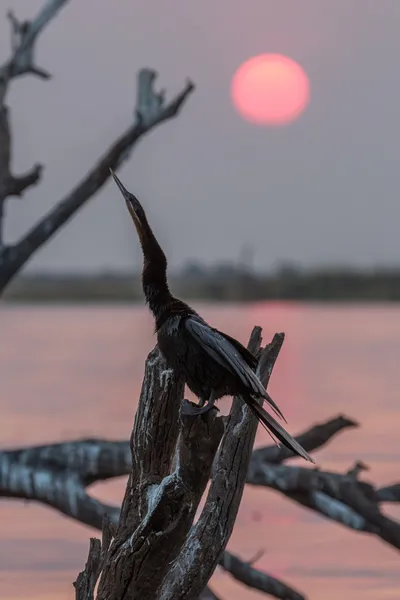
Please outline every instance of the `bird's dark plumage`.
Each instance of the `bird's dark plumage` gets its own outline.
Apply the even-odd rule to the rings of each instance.
[[[311,458],[295,439],[256,401],[261,398],[266,401],[279,417],[284,417],[267,392],[255,372],[257,360],[243,345],[233,338],[209,325],[187,304],[173,296],[169,290],[166,273],[167,260],[149,225],[144,211],[137,198],[126,189],[115,174],[111,171],[113,177],[124,197],[138,234],[144,257],[142,281],[146,301],[154,316],[159,348],[169,367],[182,374],[188,387],[200,400],[200,408],[194,410],[193,415],[205,412],[211,408],[216,400],[226,395],[239,395],[262,424],[276,438],[295,453],[312,462]]]

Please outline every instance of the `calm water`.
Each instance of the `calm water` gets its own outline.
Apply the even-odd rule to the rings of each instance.
[[[274,303],[241,307],[199,306],[206,317],[245,343],[253,324],[263,325],[266,341],[276,331],[286,331],[287,338],[271,382],[271,392],[288,418],[290,431],[296,432],[314,423],[344,412],[362,423],[360,429],[344,433],[316,455],[320,466],[329,469],[345,470],[360,457],[372,467],[368,477],[381,484],[399,480],[400,439],[398,431],[400,420],[400,308],[393,306],[323,306]],[[151,318],[143,307],[66,307],[1,307],[0,312],[2,339],[0,347],[1,410],[0,431],[2,447],[8,447],[94,435],[121,439],[129,436],[141,383],[144,359],[154,344]],[[245,559],[250,559],[260,548],[266,551],[256,566],[284,579],[314,599],[380,600],[400,597],[400,557],[398,552],[373,537],[355,533],[319,517],[267,489],[247,488],[229,548]],[[3,500],[0,504],[0,579],[1,598],[66,600],[74,597],[71,583],[85,562],[89,536],[95,532],[44,507]],[[224,599],[239,600],[266,597],[242,588],[226,575],[217,572],[212,586]],[[93,487],[93,494],[116,503],[122,500],[124,480]],[[257,445],[269,444],[269,437],[262,430],[258,432]],[[400,519],[400,507],[386,507],[388,513]]]

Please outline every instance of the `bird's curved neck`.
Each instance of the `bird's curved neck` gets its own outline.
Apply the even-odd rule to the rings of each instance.
[[[156,319],[162,315],[171,301],[172,296],[169,290],[167,279],[167,260],[163,251],[153,233],[147,222],[144,233],[141,239],[141,244],[144,258],[144,262],[142,276],[142,284],[146,302]]]

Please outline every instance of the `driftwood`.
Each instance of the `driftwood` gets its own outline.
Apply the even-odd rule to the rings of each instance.
[[[75,583],[77,599],[93,598],[93,587],[100,577],[98,598],[121,598],[144,597],[151,593],[156,598],[217,598],[210,588],[204,589],[217,564],[243,584],[280,599],[301,600],[305,595],[255,568],[253,564],[242,560],[225,550],[239,506],[244,483],[270,488],[332,520],[356,531],[371,533],[400,550],[400,525],[381,512],[381,502],[400,502],[400,484],[378,488],[358,478],[364,464],[358,463],[344,474],[286,465],[290,453],[273,445],[251,451],[256,426],[239,401],[234,401],[229,419],[217,416],[215,411],[201,418],[179,417],[184,386],[167,367],[156,348],[149,355],[131,442],[90,439],[10,450],[0,452],[0,496],[42,502],[83,523],[103,530],[103,542],[91,541],[89,557],[86,567]],[[296,437],[308,451],[318,450],[339,433],[358,426],[355,420],[339,416],[313,427]],[[91,483],[129,474],[126,494],[122,508],[106,505],[90,496],[86,489]],[[260,362],[260,374],[266,384],[283,339],[283,335],[276,335],[272,344],[265,349]],[[209,477],[211,481],[206,503],[199,519],[194,523],[195,513]],[[259,339],[253,337],[253,344],[259,344]]]
[[[4,245],[3,238],[4,205],[9,196],[22,196],[29,187],[40,183],[43,172],[43,166],[37,163],[28,171],[20,175],[14,175],[11,170],[12,154],[12,140],[10,122],[10,110],[6,104],[6,97],[10,84],[14,79],[29,74],[46,80],[50,79],[50,74],[36,65],[34,57],[35,45],[39,35],[50,21],[55,17],[68,0],[47,0],[42,9],[32,21],[19,21],[12,12],[8,12],[11,28],[11,56],[0,68],[0,293],[34,253],[58,231],[75,213],[83,204],[96,194],[107,181],[110,175],[109,166],[116,171],[129,156],[132,149],[137,142],[157,125],[178,115],[183,105],[194,88],[194,84],[189,80],[185,86],[170,102],[165,102],[163,92],[156,92],[154,86],[157,73],[150,69],[142,69],[138,75],[138,86],[135,117],[125,131],[120,134],[76,186],[60,200],[56,202],[53,208],[13,245]]]

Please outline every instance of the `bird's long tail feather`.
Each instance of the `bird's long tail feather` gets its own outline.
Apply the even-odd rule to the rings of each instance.
[[[297,455],[302,457],[306,460],[315,464],[315,462],[302,446],[275,420],[275,418],[264,410],[252,396],[242,396],[243,401],[244,401],[266,430],[270,433],[280,442]]]
[[[278,407],[266,390],[265,389],[263,397],[266,402],[267,402],[277,415],[278,416],[283,419],[284,422],[287,423],[287,421],[283,414]]]

